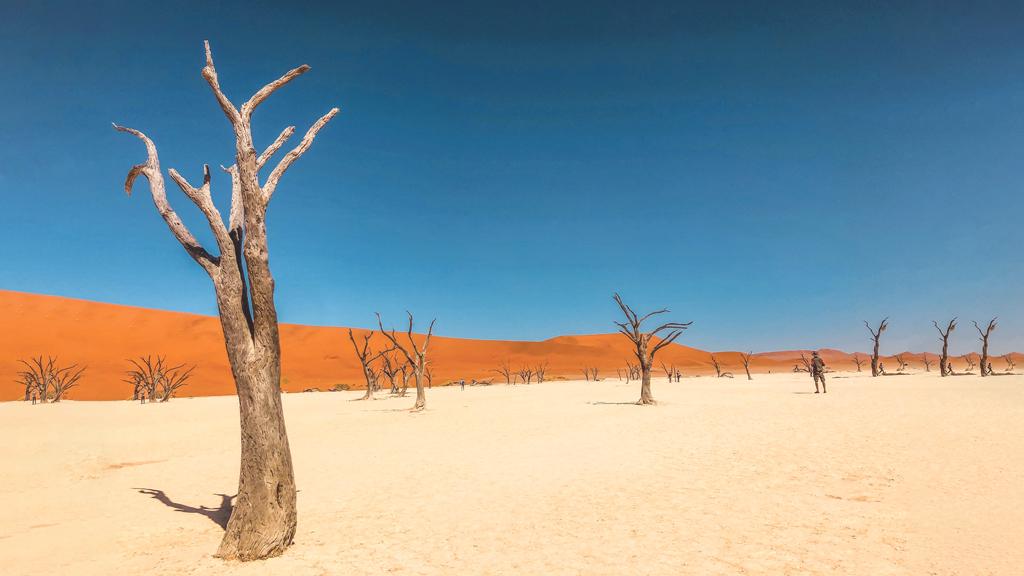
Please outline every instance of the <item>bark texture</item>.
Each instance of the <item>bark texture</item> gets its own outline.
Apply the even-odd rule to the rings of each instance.
[[[982,342],[982,347],[980,359],[980,375],[985,378],[993,373],[989,367],[990,363],[988,353],[990,335],[997,328],[997,318],[993,318],[984,330],[975,321],[973,323],[980,336],[978,340]]]
[[[241,457],[238,493],[217,556],[225,559],[254,560],[280,555],[292,542],[296,528],[296,489],[280,394],[280,344],[274,294],[274,281],[270,271],[266,226],[266,208],[284,173],[311,145],[320,130],[339,112],[336,107],[315,122],[295,148],[286,153],[261,186],[258,172],[294,133],[294,127],[286,127],[270,146],[257,154],[250,131],[253,111],[274,92],[310,69],[304,64],[258,90],[250,99],[237,108],[221,90],[210,47],[206,42],[206,63],[201,72],[232,128],[235,142],[235,164],[223,170],[231,177],[231,206],[227,226],[211,198],[209,166],[204,166],[202,186],[196,188],[172,168],[167,174],[204,215],[217,245],[219,255],[213,255],[199,243],[168,203],[156,145],[141,131],[115,125],[115,129],[138,137],[146,147],[148,160],[130,169],[124,189],[130,195],[137,176],[146,176],[154,204],[173,236],[212,279],[228,357],[238,396],[241,431]]]

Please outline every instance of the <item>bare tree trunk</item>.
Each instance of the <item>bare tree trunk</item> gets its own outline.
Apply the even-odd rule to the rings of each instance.
[[[649,313],[641,317],[622,301],[616,292],[613,297],[626,318],[626,322],[614,322],[619,328],[619,332],[628,338],[635,346],[635,354],[639,362],[641,385],[641,394],[637,404],[642,405],[650,405],[656,403],[651,392],[651,369],[654,360],[654,356],[659,350],[675,341],[693,322],[680,323],[674,322],[665,323],[651,331],[645,332],[641,329],[643,322],[652,316],[669,312],[664,309]],[[648,347],[651,339],[659,333],[666,330],[670,332],[652,347]],[[594,368],[594,379],[597,380],[597,372]]]
[[[980,361],[980,376],[985,377],[991,374],[989,367],[990,364],[988,354],[989,339],[991,334],[997,327],[996,318],[993,318],[988,324],[985,330],[981,329],[975,321],[974,324],[980,336],[979,340],[982,342],[982,347]]]
[[[317,134],[339,111],[335,107],[311,126],[299,144],[282,158],[261,186],[258,172],[294,132],[294,127],[287,127],[270,146],[257,156],[251,133],[251,117],[256,107],[276,91],[310,69],[305,65],[295,68],[258,91],[238,109],[221,90],[209,46],[206,42],[206,64],[201,73],[232,126],[235,138],[235,165],[225,169],[232,177],[231,209],[227,227],[211,197],[209,168],[204,166],[203,185],[197,189],[172,168],[168,174],[206,218],[220,253],[215,257],[198,242],[168,203],[156,147],[150,139],[137,130],[115,126],[117,130],[135,135],[146,145],[148,160],[131,168],[124,187],[129,195],[139,174],[146,176],[156,208],[173,235],[195,261],[207,272],[213,282],[227,354],[238,393],[241,439],[241,456],[238,494],[217,555],[225,559],[254,560],[279,555],[292,543],[296,528],[296,489],[280,393],[280,345],[274,294],[274,283],[269,266],[265,211],[282,175],[311,145]]]
[[[879,376],[879,358],[880,336],[887,328],[887,318],[882,320],[877,329],[872,329],[870,325],[865,321],[864,323],[871,334],[873,343],[873,352],[871,358],[871,363],[872,377],[876,377]]]

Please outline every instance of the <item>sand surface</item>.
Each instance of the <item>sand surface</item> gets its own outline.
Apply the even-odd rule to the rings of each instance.
[[[779,373],[752,381],[694,378],[671,384],[655,379],[656,407],[633,407],[639,386],[612,381],[432,390],[426,413],[408,414],[413,398],[356,402],[357,392],[288,394],[285,404],[299,490],[299,525],[295,545],[282,557],[256,563],[225,563],[212,557],[222,533],[222,496],[235,494],[239,448],[235,397],[194,398],[147,406],[124,402],[67,402],[57,405],[0,404],[0,555],[5,575],[93,574],[473,574],[695,574],[1020,575],[1024,557],[1024,376],[939,378],[932,375],[872,379],[854,375],[834,375],[828,396],[808,394],[808,377]]]

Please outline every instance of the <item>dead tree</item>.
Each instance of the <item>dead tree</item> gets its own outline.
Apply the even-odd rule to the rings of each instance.
[[[590,380],[590,368],[588,367],[584,367],[583,369],[582,367],[582,372],[585,378],[585,382]]]
[[[669,366],[662,362],[660,364],[663,371],[665,372],[669,382],[671,382],[676,369],[674,365]]]
[[[942,352],[940,358],[940,373],[943,377],[948,375],[951,371],[948,366],[949,362],[948,349],[948,343],[951,332],[955,330],[957,325],[957,318],[955,317],[949,321],[944,331],[934,320],[933,324],[940,335],[940,339],[942,342]]]
[[[398,395],[404,398],[407,394],[409,381],[413,374],[412,365],[406,361],[402,361],[400,368],[402,383]]]
[[[412,313],[408,312],[408,327],[406,333],[408,344],[401,344],[392,329],[390,333],[384,330],[380,315],[376,314],[380,330],[391,343],[406,359],[415,380],[417,394],[416,401],[412,410],[417,411],[425,409],[426,397],[423,382],[423,378],[429,344],[436,319],[431,321],[422,344],[417,344],[413,336],[414,319]]]
[[[989,375],[993,372],[989,369],[989,359],[988,354],[989,338],[991,334],[997,327],[996,318],[992,318],[984,330],[981,329],[977,322],[973,323],[980,336],[979,341],[983,342],[980,359],[980,375],[984,377]]]
[[[1002,356],[1007,365],[1004,371],[1008,373],[1011,373],[1015,367],[1015,363],[1012,358],[1012,354],[1006,354]]]
[[[641,380],[641,368],[639,364],[633,364],[627,361],[627,383],[631,380]]]
[[[922,353],[922,361],[924,365],[926,372],[930,372],[930,369],[933,363],[931,359],[929,358],[927,353]]]
[[[543,383],[545,380],[546,371],[548,363],[549,362],[545,361],[535,366],[534,371],[536,378],[537,384]]]
[[[532,368],[528,367],[522,367],[518,372],[520,379],[524,384],[529,385],[532,381],[534,373]]]
[[[740,353],[742,363],[746,373],[748,380],[753,380],[750,372],[750,363],[752,355],[752,351],[745,354]]]
[[[388,380],[390,387],[390,394],[398,394],[398,387],[396,377],[400,371],[400,364],[404,366],[394,356],[394,351],[392,348],[390,352],[381,356],[381,364],[380,373],[384,375]],[[379,389],[379,386],[375,386],[375,389]]]
[[[195,366],[185,369],[183,364],[168,366],[164,357],[157,356],[155,361],[149,356],[128,360],[136,369],[128,371],[129,377],[127,381],[133,385],[133,400],[138,400],[143,393],[151,401],[167,402],[175,393],[179,389],[187,385],[188,381]]]
[[[794,370],[797,372],[805,372],[810,373],[812,370],[812,365],[810,359],[807,358],[804,353],[800,353],[799,359],[801,363],[798,370]]]
[[[723,371],[719,362],[714,354],[711,354],[711,360],[716,372],[716,377],[721,378],[733,378],[733,374],[727,371]]]
[[[508,360],[505,360],[497,369],[491,370],[502,376],[506,379],[506,385],[511,385],[513,373],[510,367],[510,364]]]
[[[600,380],[599,375],[599,368],[595,367],[592,367],[588,370],[590,370],[590,380],[595,381],[595,382]]]
[[[967,363],[967,367],[965,373],[970,374],[977,365],[976,361],[971,353],[969,353],[962,356],[962,359]]]
[[[613,297],[626,317],[626,322],[615,322],[620,332],[630,340],[635,347],[635,354],[638,360],[641,372],[641,394],[637,404],[642,405],[648,405],[656,403],[651,393],[650,383],[653,358],[657,351],[675,341],[693,322],[684,323],[670,322],[663,324],[648,332],[641,331],[643,322],[653,316],[669,312],[666,308],[640,316],[621,300],[620,296],[616,292]],[[661,339],[651,347],[651,340],[654,336]],[[664,337],[657,336],[662,331],[669,331]]]
[[[362,336],[362,343],[361,345],[356,342],[352,329],[348,329],[348,335],[358,359],[361,365],[366,385],[366,391],[364,395],[360,400],[373,400],[373,393],[377,385],[377,381],[378,375],[371,365],[378,359],[391,352],[391,347],[374,354],[369,344],[375,331],[369,331]]]
[[[902,373],[908,366],[908,365],[904,358],[904,354],[897,354],[893,357],[897,362],[898,365],[897,370],[898,373]]]
[[[857,370],[857,372],[861,372],[862,370],[863,359],[859,357],[858,353],[854,353],[852,359],[856,366]]]
[[[320,130],[339,112],[335,107],[315,122],[295,148],[289,150],[260,185],[260,170],[294,133],[294,127],[288,127],[262,152],[256,151],[250,122],[255,109],[273,93],[310,69],[306,64],[292,70],[265,86],[238,108],[222,91],[208,41],[202,74],[231,125],[235,141],[235,163],[225,170],[232,178],[231,209],[227,226],[211,198],[209,167],[203,167],[203,184],[197,188],[172,169],[167,173],[196,206],[208,222],[220,254],[212,254],[198,242],[167,201],[164,181],[155,144],[140,131],[115,125],[115,129],[136,136],[145,144],[148,160],[131,168],[124,186],[129,195],[138,176],[146,176],[156,208],[175,238],[212,279],[228,357],[236,386],[240,409],[241,461],[238,493],[217,556],[226,559],[255,560],[279,555],[292,543],[296,528],[296,493],[291,456],[280,397],[280,343],[273,284],[269,262],[265,212],[283,174],[309,149]]]
[[[17,382],[25,388],[25,400],[29,401],[34,395],[40,403],[51,402],[55,403],[61,401],[69,390],[77,386],[86,368],[75,365],[60,367],[56,357],[48,357],[44,362],[43,356],[18,361],[25,366],[25,370],[18,372],[19,378]]]
[[[881,321],[877,329],[873,329],[865,320],[864,323],[871,334],[873,345],[873,350],[871,358],[872,377],[876,377],[880,375],[879,366],[879,354],[880,338],[882,333],[885,332],[888,326],[887,322],[888,318],[887,317]]]

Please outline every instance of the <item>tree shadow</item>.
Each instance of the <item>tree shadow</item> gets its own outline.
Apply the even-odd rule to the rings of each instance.
[[[227,524],[233,508],[232,500],[236,497],[223,494],[215,494],[221,497],[221,503],[219,508],[215,508],[203,506],[195,507],[172,501],[163,490],[143,488],[133,488],[140,493],[150,496],[166,506],[180,512],[198,514],[208,518],[222,528],[226,530]]]
[[[623,405],[636,406],[638,405],[636,401],[628,402],[608,402],[592,401],[587,404],[594,405]]]

